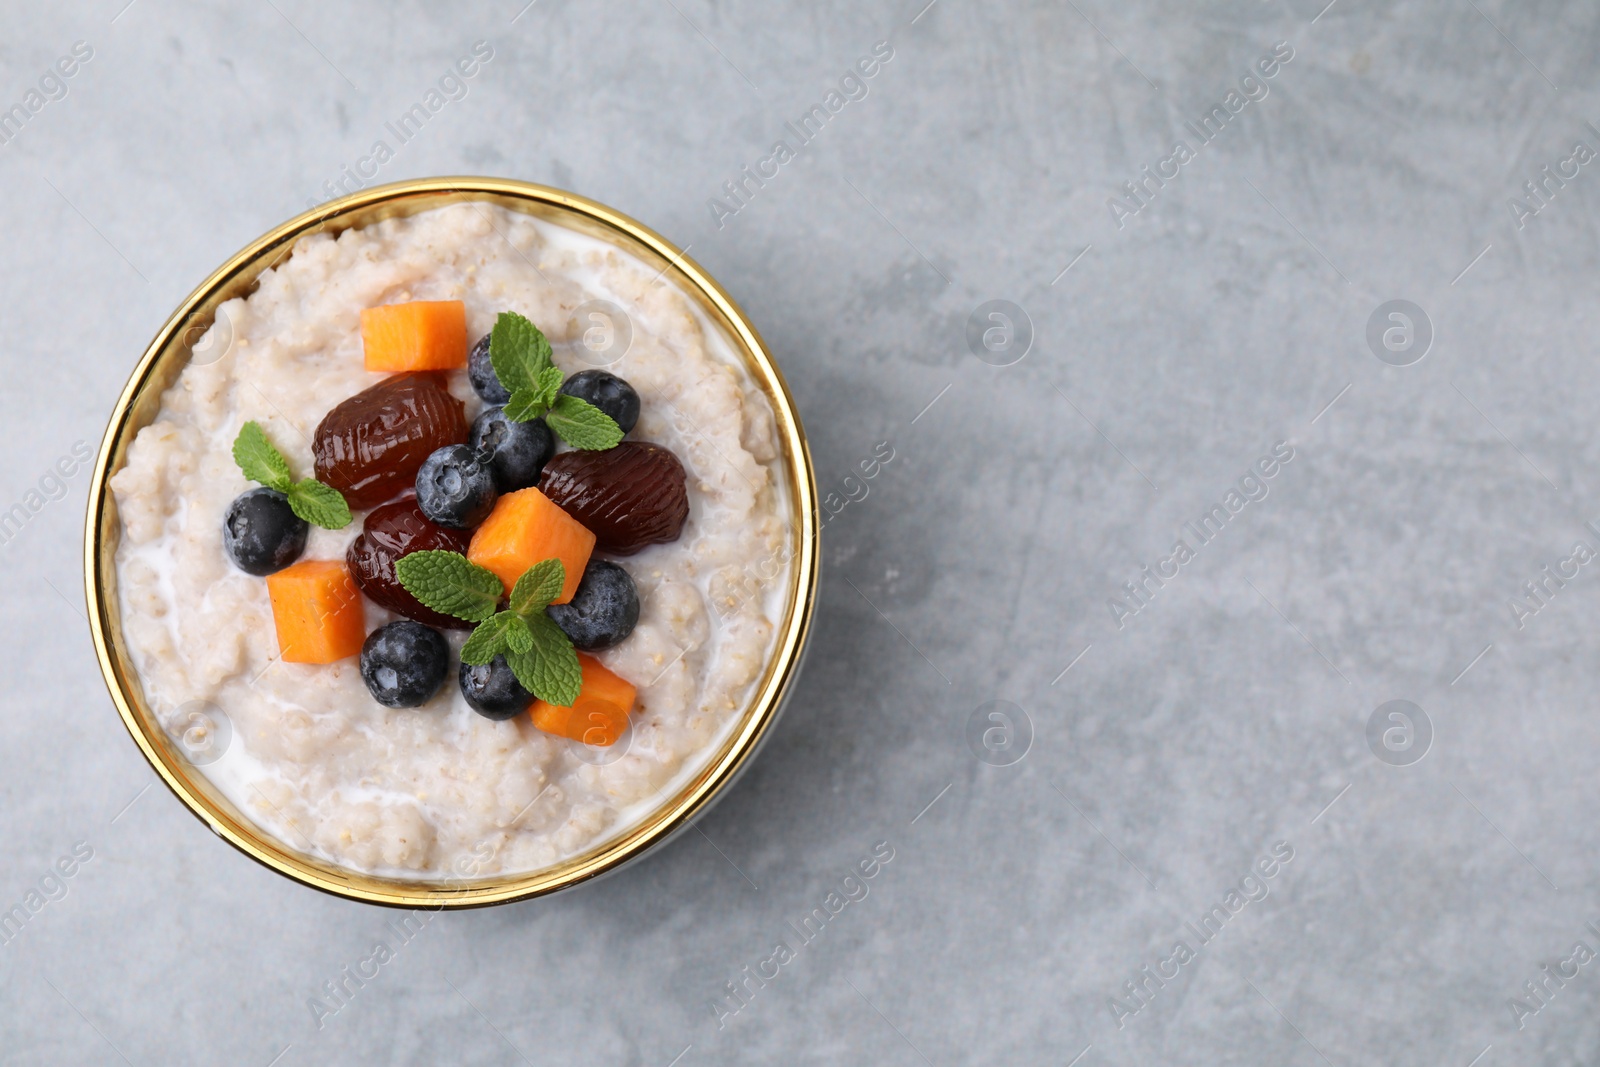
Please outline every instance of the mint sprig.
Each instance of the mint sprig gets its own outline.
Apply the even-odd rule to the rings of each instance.
[[[285,495],[294,514],[305,521],[327,529],[341,529],[349,524],[353,517],[346,501],[338,490],[310,478],[294,482],[287,461],[266,436],[259,424],[249,420],[243,425],[232,447],[233,457],[246,478]]]
[[[540,371],[533,386],[514,391],[505,406],[506,417],[512,421],[530,421],[548,412],[558,398],[558,392],[564,378],[558,367],[550,366]]]
[[[559,391],[564,375],[553,364],[551,347],[545,335],[528,318],[513,312],[503,312],[498,316],[490,337],[490,360],[496,375],[511,395],[504,408],[507,419],[520,423],[544,416],[550,428],[575,448],[586,450],[603,450],[616,446],[625,436],[619,425],[607,414],[581,398],[563,395]]]
[[[582,686],[582,670],[570,639],[546,613],[547,606],[560,594],[565,582],[565,565],[558,559],[548,559],[535,564],[522,574],[512,588],[507,610],[496,610],[505,587],[498,576],[458,553],[438,550],[422,550],[402,557],[395,565],[396,576],[402,586],[428,608],[478,624],[459,652],[463,663],[482,666],[503,655],[521,686],[553,705],[570,706],[576,701]]]

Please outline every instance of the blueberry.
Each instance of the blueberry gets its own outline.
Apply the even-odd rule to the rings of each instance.
[[[470,706],[481,715],[496,721],[512,718],[527,709],[534,699],[533,695],[519,683],[503,655],[498,655],[488,665],[472,665],[462,662],[459,671],[459,681],[461,692]]]
[[[430,520],[441,526],[459,529],[471,528],[482,522],[494,507],[497,495],[492,471],[473,449],[465,445],[449,445],[432,452],[419,469],[416,481],[417,505]]]
[[[572,599],[568,604],[551,604],[547,610],[549,616],[568,636],[576,648],[586,651],[597,651],[613,647],[627,638],[637,623],[640,605],[635,584],[626,570],[614,563],[591,559]]]
[[[263,576],[276,572],[294,562],[304,550],[310,525],[292,512],[285,494],[262,486],[243,493],[232,502],[227,511],[223,529],[224,545],[229,556],[240,569],[252,575]]]
[[[640,411],[640,397],[631,385],[621,378],[601,370],[585,370],[573,375],[562,385],[560,392],[586,401],[611,416],[625,434],[631,431],[637,422]]]
[[[470,349],[468,371],[470,382],[474,390],[486,403],[504,405],[510,398],[510,393],[500,382],[493,368],[490,356],[491,334],[486,334]]]
[[[360,656],[360,671],[370,693],[378,703],[393,708],[416,707],[430,700],[441,686],[448,672],[450,653],[447,642],[438,631],[415,621],[399,620],[385,625],[372,632],[364,642]]]
[[[469,446],[478,453],[481,463],[486,453],[499,492],[504,493],[536,485],[543,469],[555,452],[555,436],[541,417],[519,423],[506,419],[502,406],[493,406],[485,409],[472,423]]]

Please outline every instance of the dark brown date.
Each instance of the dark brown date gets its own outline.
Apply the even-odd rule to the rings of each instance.
[[[412,487],[421,464],[436,448],[466,442],[468,429],[462,404],[430,373],[394,375],[336,405],[321,421],[314,436],[315,478],[342,492],[351,509],[369,509]]]
[[[615,555],[631,555],[650,544],[672,542],[679,538],[689,512],[685,470],[676,456],[667,448],[643,442],[626,441],[606,451],[569,451],[556,455],[544,468],[540,482],[540,491],[597,536],[597,549]]]
[[[400,584],[395,574],[394,563],[408,553],[424,550],[440,550],[466,553],[471,537],[470,531],[448,529],[435,524],[422,513],[413,496],[409,495],[371,511],[366,517],[362,532],[347,549],[347,565],[355,583],[372,601],[396,613],[427,625],[444,628],[471,628],[472,623],[436,612],[424,606]]]

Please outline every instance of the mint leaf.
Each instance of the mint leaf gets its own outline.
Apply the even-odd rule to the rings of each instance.
[[[521,389],[513,392],[504,409],[504,414],[507,419],[514,422],[526,422],[544,415],[549,409],[549,404],[542,399],[540,390],[535,389]]]
[[[624,436],[620,426],[609,416],[586,401],[569,395],[558,395],[545,418],[550,428],[575,448],[586,450],[605,450],[616,446]]]
[[[250,420],[243,425],[232,447],[233,457],[247,478],[286,495],[292,512],[302,520],[329,529],[340,529],[352,522],[352,514],[342,495],[336,490],[313,479],[293,482],[287,461],[271,443],[258,423]]]
[[[232,447],[232,455],[246,478],[277,491],[287,493],[291,487],[291,476],[288,464],[282,455],[271,443],[258,423],[248,420],[241,429]]]
[[[495,614],[477,626],[463,646],[459,654],[462,662],[472,665],[482,665],[490,663],[496,656],[511,651],[511,634],[520,630],[525,636],[527,628],[521,617],[509,611],[503,611]],[[517,643],[525,647],[532,641],[520,639]]]
[[[510,610],[520,616],[527,616],[536,612],[542,612],[562,591],[565,581],[565,567],[561,560],[552,557],[535,564],[522,574],[514,586],[510,598]]]
[[[539,388],[541,372],[552,365],[550,344],[538,327],[525,317],[513,312],[504,312],[499,315],[491,332],[490,351],[491,364],[502,385],[511,393]]]
[[[538,373],[535,386],[539,396],[547,406],[554,405],[565,376],[559,368],[550,365]]]
[[[428,608],[472,622],[481,622],[493,615],[504,590],[500,578],[491,571],[472,563],[460,553],[437,550],[422,550],[405,555],[395,563],[395,574],[401,585]]]
[[[352,514],[341,492],[313,479],[304,479],[289,487],[287,492],[288,502],[295,515],[308,522],[327,529],[336,530],[349,525],[352,520]]]
[[[570,639],[546,614],[536,613],[525,620],[533,643],[527,652],[510,652],[506,658],[520,684],[541,699],[553,705],[570,706],[577,700],[582,688],[582,670]]]
[[[515,422],[525,422],[544,415],[555,401],[564,377],[559,368],[550,366],[539,372],[534,386],[516,390],[506,404],[504,410],[506,418]]]
[[[511,653],[525,654],[531,650],[534,643],[534,639],[526,621],[523,617],[513,615],[518,621],[517,625],[510,626],[506,632],[506,642]]]

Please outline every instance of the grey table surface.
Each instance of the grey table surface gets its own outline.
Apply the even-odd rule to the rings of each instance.
[[[1,549],[0,907],[38,905],[0,949],[0,1059],[15,1064],[1082,1064],[1580,1064],[1600,1060],[1600,804],[1596,798],[1600,513],[1594,326],[1600,10],[1561,0],[1074,2],[672,0],[350,4],[102,1],[3,6],[0,105],[24,108],[0,150],[3,509],[20,503],[28,519]],[[829,522],[811,658],[775,736],[747,775],[694,832],[609,880],[554,899],[434,918],[401,945],[386,912],[314,893],[259,867],[204,830],[157,781],[115,717],[86,637],[79,558],[87,475],[60,457],[98,438],[132,363],[169,310],[223,258],[344,182],[455,173],[511,176],[576,189],[657,227],[724,282],[766,335],[797,396],[826,493],[884,441],[896,457]],[[379,167],[371,148],[481,40],[494,53]],[[383,940],[396,956],[330,1015],[310,1003]],[[797,153],[740,203],[723,189],[781,140]],[[804,146],[788,128],[816,104],[830,117]],[[875,849],[894,858],[860,886],[843,878]],[[817,908],[836,913],[809,943],[795,929]],[[875,46],[893,58],[845,81]]]

